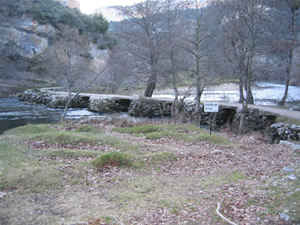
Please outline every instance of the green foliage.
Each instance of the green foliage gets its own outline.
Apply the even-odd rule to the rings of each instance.
[[[95,31],[95,32],[104,33],[106,33],[109,27],[109,23],[108,22],[103,16],[101,13],[96,13],[92,15],[92,19],[95,29],[94,27]]]
[[[111,153],[107,153],[101,156],[92,162],[95,167],[116,166],[121,167],[123,166],[126,167],[129,167],[133,165],[134,157],[131,155],[127,153],[117,152],[109,152]]]

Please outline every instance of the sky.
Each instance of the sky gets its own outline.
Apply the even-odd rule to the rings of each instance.
[[[82,13],[89,14],[93,13],[94,11],[95,10],[102,7],[111,6],[123,6],[132,5],[141,1],[142,0],[79,0],[80,4],[80,8]]]

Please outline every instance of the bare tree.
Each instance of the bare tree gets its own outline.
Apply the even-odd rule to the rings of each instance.
[[[49,69],[57,81],[62,84],[68,93],[67,100],[65,104],[64,111],[61,120],[63,121],[65,117],[71,101],[79,95],[83,91],[93,84],[96,79],[107,69],[107,65],[102,65],[98,71],[93,71],[93,68],[91,68],[92,57],[89,52],[90,49],[89,40],[86,36],[80,35],[78,29],[69,27],[62,24],[59,28],[58,34],[55,41],[53,47],[52,45],[48,56],[50,60],[49,61]]]
[[[163,9],[161,5],[161,1],[155,0],[147,0],[133,6],[127,7],[116,7],[124,16],[129,18],[123,22],[122,26],[126,29],[121,29],[121,34],[128,43],[129,49],[131,54],[135,56],[137,61],[141,61],[146,64],[146,68],[150,68],[146,71],[144,71],[147,75],[147,83],[146,88],[144,94],[145,97],[151,97],[156,87],[157,82],[160,69],[159,68],[159,62],[164,39],[162,38],[163,34],[163,20],[161,20],[163,13]]]
[[[182,21],[182,26],[184,27],[183,38],[184,43],[181,47],[183,48],[186,53],[185,69],[191,73],[192,73],[195,79],[196,95],[195,99],[196,103],[195,113],[195,124],[200,124],[200,117],[201,107],[200,102],[203,91],[205,86],[207,82],[208,75],[208,71],[209,45],[209,40],[213,35],[210,30],[207,21],[205,20],[204,13],[202,7],[202,1],[196,0],[191,1],[186,1],[185,4],[187,8],[184,17]]]
[[[223,27],[227,54],[232,62],[234,61],[238,71],[240,74],[239,78],[240,82],[240,99],[246,104],[253,104],[254,102],[251,86],[255,77],[255,67],[256,61],[261,56],[262,52],[261,52],[266,30],[264,25],[267,15],[266,0],[227,0],[221,3],[221,10],[226,11],[223,21]],[[246,96],[243,95],[245,90]]]

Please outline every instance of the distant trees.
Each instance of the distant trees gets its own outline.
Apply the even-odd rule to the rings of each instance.
[[[269,46],[268,53],[270,53],[271,57],[275,57],[275,60],[280,61],[283,65],[284,69],[285,85],[285,90],[279,104],[281,106],[285,104],[288,94],[289,85],[292,78],[292,73],[293,61],[295,57],[295,52],[298,47],[300,47],[299,37],[298,36],[300,32],[299,19],[299,14],[300,0],[283,0],[281,1],[276,1],[271,5],[273,9],[272,17],[272,21],[280,21],[280,23],[276,23],[271,29],[272,33],[272,37],[269,37],[268,41],[270,42]]]

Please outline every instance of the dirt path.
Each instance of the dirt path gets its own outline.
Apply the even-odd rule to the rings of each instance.
[[[300,120],[300,111],[294,111],[277,107],[271,106],[263,106],[253,105],[249,105],[250,108],[260,109],[258,110],[263,111],[275,114],[280,116],[285,117],[292,119]],[[239,103],[237,103],[219,102],[220,105],[227,106],[236,107],[240,107],[243,105]]]

